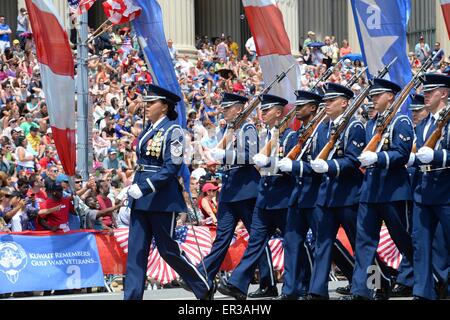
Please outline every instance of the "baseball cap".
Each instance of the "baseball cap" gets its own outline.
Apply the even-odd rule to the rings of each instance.
[[[69,181],[69,179],[67,175],[63,174],[59,174],[56,179],[56,183],[67,182]]]
[[[109,148],[108,151],[109,154],[117,154],[117,149],[115,148]]]
[[[13,39],[13,44],[18,44],[21,42],[19,40],[15,39],[14,41]]]
[[[202,188],[202,192],[207,192],[213,190],[217,190],[220,188],[212,183],[206,183]]]

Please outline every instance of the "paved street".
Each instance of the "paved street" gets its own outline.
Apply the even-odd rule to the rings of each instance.
[[[116,292],[114,293],[102,293],[82,294],[51,296],[38,296],[27,298],[10,298],[16,300],[123,300],[123,292]],[[171,288],[173,289],[149,290],[145,291],[144,300],[195,300],[194,295],[180,288]],[[338,287],[347,285],[347,281],[334,281],[329,283],[330,296],[332,300],[337,300],[341,296],[333,291]],[[232,298],[223,295],[218,292],[215,295],[215,300],[233,300]],[[257,289],[258,285],[251,285],[249,292],[251,292]],[[281,283],[277,285],[280,293],[282,284]],[[409,300],[412,298],[405,298],[405,300]],[[398,298],[393,300],[399,300]]]

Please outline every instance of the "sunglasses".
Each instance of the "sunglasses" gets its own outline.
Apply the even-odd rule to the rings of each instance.
[[[75,181],[76,184],[82,183],[82,181]]]
[[[51,170],[51,172],[56,173],[59,171],[57,170]]]

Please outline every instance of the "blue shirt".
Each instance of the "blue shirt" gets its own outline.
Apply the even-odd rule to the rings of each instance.
[[[0,35],[0,41],[10,42],[10,35],[8,34],[4,34]],[[4,24],[2,25],[0,25],[0,31],[3,31],[10,30],[10,27],[8,25]]]

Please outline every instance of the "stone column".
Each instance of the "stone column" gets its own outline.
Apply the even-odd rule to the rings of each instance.
[[[446,27],[440,3],[441,2],[436,0],[436,41],[441,43],[441,47],[444,51],[446,57],[450,56],[450,47],[449,34]],[[430,43],[430,47],[434,49],[434,43]]]
[[[195,44],[195,0],[159,0],[163,16],[163,20],[165,33],[167,39],[172,39],[176,48],[180,54],[186,53],[188,54],[192,54],[196,53]]]
[[[361,51],[357,32],[355,23],[351,4],[349,2],[348,7],[348,40],[353,53],[361,53]]]
[[[69,8],[68,1],[64,0],[65,1],[57,0],[52,0],[53,3],[57,11],[63,22],[65,28],[67,29],[69,24],[69,20],[68,16],[69,12]],[[20,10],[20,8],[26,8],[25,0],[18,0],[18,10]]]
[[[278,0],[278,4],[283,16],[284,23],[288,36],[290,40],[292,53],[295,56],[299,56],[300,52],[298,51],[299,47],[299,27],[298,4],[298,0]]]

